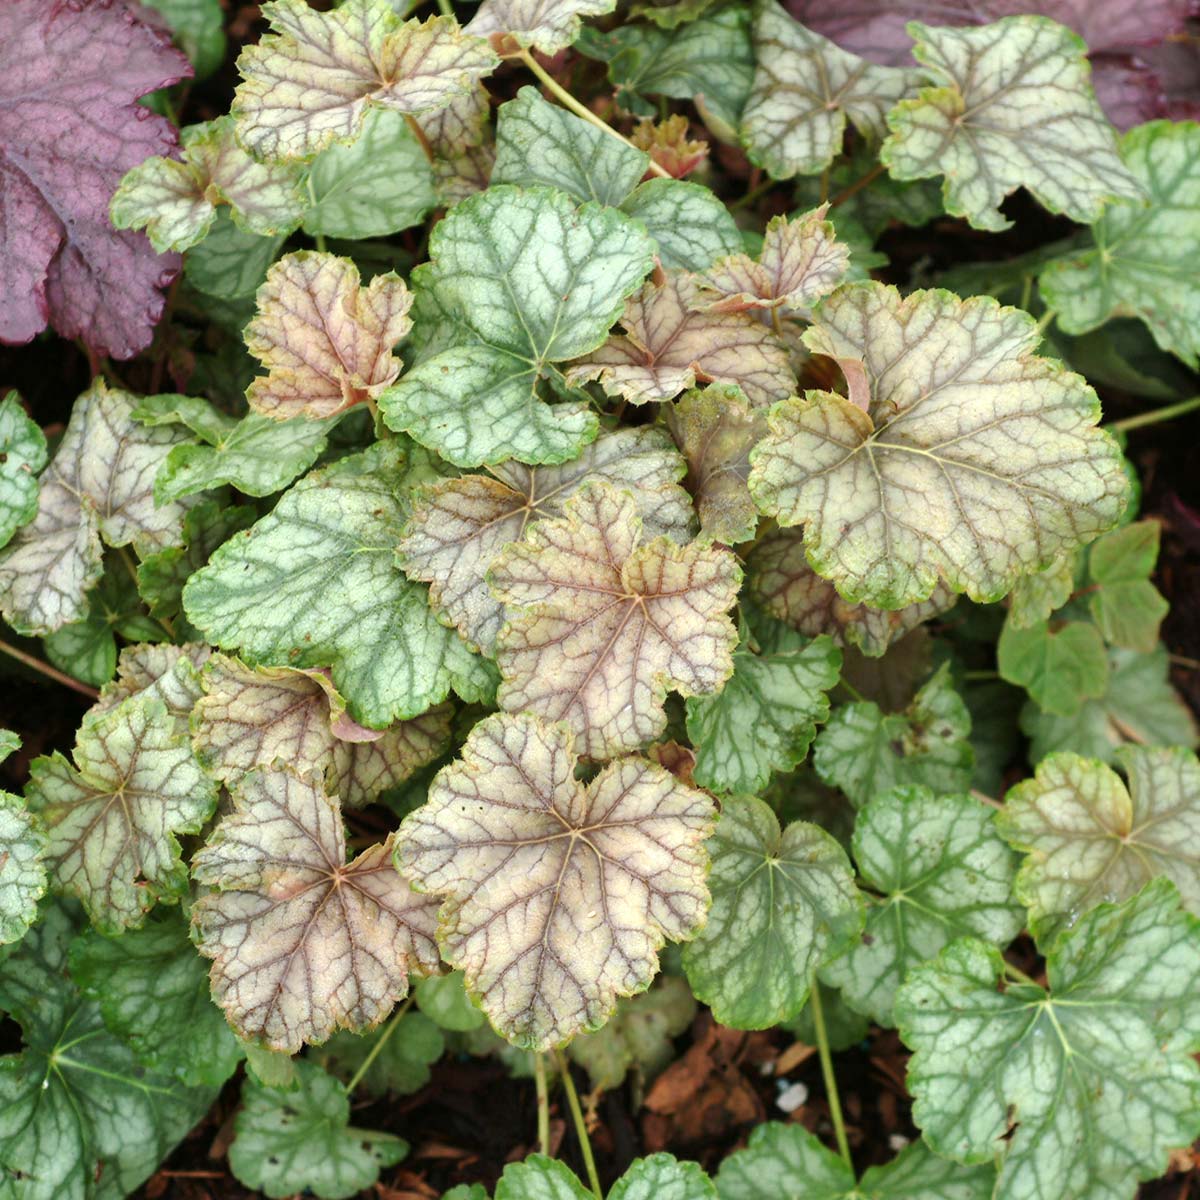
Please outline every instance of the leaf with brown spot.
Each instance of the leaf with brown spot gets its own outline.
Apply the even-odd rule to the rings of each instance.
[[[740,386],[753,405],[766,405],[789,396],[797,386],[786,349],[769,328],[745,312],[721,313],[705,308],[695,277],[681,272],[670,272],[662,283],[650,282],[628,300],[621,322],[625,331],[567,369],[566,378],[573,385],[595,378],[607,392],[637,404],[668,400],[699,382],[716,382]]]
[[[615,1009],[617,998],[644,990],[653,979],[664,939],[688,939],[702,925],[709,901],[703,844],[716,816],[711,800],[645,759],[629,757],[610,764],[587,786],[575,780],[571,731],[564,725],[548,725],[530,714],[496,714],[475,725],[459,760],[442,770],[431,785],[428,802],[406,819],[397,836],[397,862],[422,889],[444,897],[438,937],[446,960],[465,971],[466,983],[500,1033],[517,1045],[539,1051],[567,1042],[577,1031],[598,1029]]]
[[[417,895],[391,864],[391,837],[347,862],[340,803],[318,781],[304,780],[288,769],[250,773],[232,790],[233,812],[222,819],[209,841],[192,861],[195,880],[214,889],[192,907],[200,952],[213,960],[212,992],[238,1034],[279,1052],[296,1053],[305,1043],[322,1042],[339,1028],[361,1030],[379,1023],[408,989],[410,969],[426,973],[437,969],[436,905]]]
[[[502,676],[497,701],[508,712],[528,711],[570,724],[583,754],[601,759],[641,746],[657,738],[667,726],[664,704],[668,688],[687,696],[717,691],[732,674],[736,630],[727,612],[735,603],[742,574],[733,553],[698,543],[680,547],[663,536],[644,542],[634,499],[604,483],[591,483],[567,503],[564,518],[539,522],[524,541],[507,546],[488,575],[494,595],[512,608],[497,641],[497,660]]]
[[[491,475],[469,475],[428,486],[415,502],[398,549],[407,575],[431,584],[430,599],[435,609],[472,645],[490,653],[504,618],[504,605],[488,590],[485,574],[505,545],[521,540],[534,521],[563,515],[567,501],[588,481],[603,480],[630,491],[649,536],[664,535],[682,543],[692,532],[694,520],[690,498],[677,482],[685,467],[661,431],[645,428],[625,428],[601,436],[572,461],[556,466],[528,467],[511,460],[491,468]]]
[[[326,418],[378,396],[397,378],[402,363],[391,351],[412,327],[408,314],[413,298],[403,281],[392,272],[375,276],[367,287],[362,289],[357,267],[349,260],[321,252],[301,251],[287,255],[272,266],[256,298],[258,313],[246,328],[246,346],[270,373],[253,381],[246,395],[252,409],[280,420],[298,416]]]

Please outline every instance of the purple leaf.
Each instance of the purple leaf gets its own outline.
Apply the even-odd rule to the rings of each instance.
[[[191,74],[191,68],[164,33],[139,20],[140,9],[121,0],[8,0],[0,4],[0,292],[0,343],[22,344],[50,323],[64,338],[80,337],[95,352],[124,360],[148,346],[164,303],[161,290],[179,270],[178,255],[156,255],[144,233],[114,231],[108,219],[108,203],[124,173],[151,155],[176,155],[177,138],[173,125],[135,102],[139,97]]]
[[[786,0],[789,11],[803,24],[872,62],[888,65],[909,65],[912,42],[904,26],[913,19],[935,26],[982,25],[1011,15],[1030,13],[1048,16],[1076,31],[1088,44],[1092,58],[1094,87],[1106,114],[1120,130],[1168,113],[1160,72],[1135,53],[1142,47],[1156,47],[1184,29],[1187,18],[1198,11],[1196,0],[1146,0],[1136,5],[1124,0],[848,0],[834,5],[827,0]]]

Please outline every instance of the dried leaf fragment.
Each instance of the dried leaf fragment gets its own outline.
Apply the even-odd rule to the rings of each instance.
[[[669,688],[686,696],[717,691],[732,673],[736,629],[727,614],[736,598],[742,574],[731,552],[694,542],[680,547],[662,536],[644,542],[634,499],[599,481],[585,486],[567,504],[563,518],[539,522],[522,541],[505,547],[488,576],[494,595],[510,607],[509,620],[497,638],[497,661],[503,678],[496,699],[509,712],[531,711],[544,718],[568,722],[583,754],[602,759],[652,742],[667,726],[663,705]]]
[[[407,315],[413,299],[404,282],[394,273],[379,274],[363,289],[354,262],[325,253],[300,251],[286,255],[272,266],[256,298],[258,313],[246,329],[246,346],[270,373],[253,381],[246,395],[253,410],[279,420],[297,416],[325,418],[379,396],[398,376],[402,362],[391,351],[412,327]]]
[[[626,334],[612,337],[595,352],[569,366],[565,376],[570,384],[596,379],[607,392],[638,404],[668,400],[699,382],[716,382],[739,386],[753,405],[766,405],[788,396],[797,385],[785,347],[765,325],[742,312],[719,312],[705,308],[695,277],[683,272],[670,272],[662,283],[649,282],[627,302],[621,321]]]
[[[256,157],[279,160],[310,159],[334,141],[349,143],[359,135],[368,107],[380,106],[408,114],[436,111],[472,88],[476,81],[493,70],[499,61],[482,39],[464,35],[452,18],[434,16],[423,22],[401,20],[388,0],[350,0],[328,14],[313,9],[303,0],[276,0],[263,6],[263,15],[271,22],[272,33],[244,49],[237,64],[243,76],[232,106],[239,139]]]
[[[439,938],[447,961],[464,970],[467,985],[498,1030],[517,1045],[540,1051],[564,1043],[578,1031],[598,1028],[615,1008],[617,998],[646,989],[657,968],[657,953],[665,939],[686,939],[701,925],[710,900],[704,880],[707,858],[702,843],[712,827],[714,808],[707,796],[683,785],[664,769],[636,756],[611,763],[586,787],[574,779],[573,739],[567,726],[546,724],[530,714],[496,714],[475,725],[459,760],[439,772],[425,804],[406,819],[397,835],[397,863],[424,890],[443,897]]]
[[[439,964],[435,942],[436,906],[413,892],[391,863],[391,841],[374,845],[347,863],[340,805],[319,780],[304,780],[286,768],[248,774],[232,791],[234,807],[193,861],[193,877],[214,889],[192,907],[200,952],[213,959],[211,978],[214,996],[239,1034],[274,1050],[295,1053],[307,1042],[322,1042],[339,1028],[362,1029],[378,1023],[407,991],[410,971],[430,972]]]

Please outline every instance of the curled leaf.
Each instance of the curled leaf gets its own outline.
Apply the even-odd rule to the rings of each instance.
[[[340,805],[319,780],[304,780],[286,768],[248,774],[232,789],[233,811],[223,818],[191,866],[195,880],[214,889],[192,907],[200,952],[213,960],[212,992],[237,1032],[274,1050],[296,1053],[306,1042],[322,1042],[339,1028],[361,1029],[376,1025],[407,992],[410,971],[429,972],[439,964],[434,937],[436,906],[415,894],[391,863],[391,841],[372,846],[347,863]]]
[[[849,271],[850,250],[838,240],[832,223],[824,219],[828,206],[824,206],[791,220],[785,216],[774,217],[768,222],[757,261],[744,253],[719,260],[700,277],[700,287],[717,293],[717,298],[710,306],[714,311],[731,312],[780,309],[786,314],[809,308],[838,285]]]
[[[228,205],[237,227],[258,235],[287,234],[299,224],[307,201],[298,170],[283,165],[257,162],[235,141],[233,119],[227,116],[186,129],[182,134],[183,160],[153,156],[126,173],[110,204],[111,219],[116,229],[145,229],[156,251],[187,250],[202,240],[214,223],[219,205]]]
[[[862,364],[870,390],[866,410],[834,392],[812,392],[778,406],[771,415],[771,433],[755,450],[749,488],[761,508],[787,526],[804,524],[807,559],[848,600],[895,610],[930,598],[940,582],[977,600],[995,600],[1021,576],[1039,569],[1115,524],[1125,506],[1128,486],[1118,448],[1110,435],[1094,428],[1100,412],[1095,394],[1080,377],[1031,352],[1040,336],[1030,316],[983,296],[965,300],[945,291],[917,291],[903,298],[895,288],[867,283],[845,285],[823,302],[803,341],[813,352]]]
[[[401,364],[391,349],[412,327],[407,314],[413,298],[402,280],[392,272],[378,275],[362,289],[357,268],[352,261],[324,253],[299,251],[285,256],[271,267],[256,299],[258,313],[246,328],[246,347],[270,373],[253,381],[246,395],[253,410],[279,420],[297,416],[325,418],[377,397],[398,377]]]
[[[1142,187],[1121,161],[1114,133],[1092,91],[1084,41],[1070,30],[1042,16],[1015,16],[975,29],[936,28],[913,22],[909,27],[918,42],[913,52],[934,82],[913,99],[903,101],[887,116],[891,132],[880,154],[895,179],[912,180],[944,175],[943,195],[947,211],[982,229],[1003,230],[1012,224],[999,211],[1005,196],[1023,186],[1049,209],[1086,224],[1096,220],[1109,200],[1144,200]]]
[[[469,643],[491,652],[504,618],[504,604],[493,596],[486,583],[487,572],[504,546],[523,538],[531,523],[564,514],[566,502],[588,481],[605,480],[631,493],[650,536],[665,535],[682,542],[691,530],[693,520],[689,496],[677,484],[683,465],[659,431],[646,428],[626,428],[602,435],[577,458],[560,466],[528,468],[512,461],[492,468],[492,476],[466,476],[431,485],[416,500],[398,549],[407,575],[431,584],[430,601],[458,630]]]
[[[141,925],[146,913],[160,898],[176,898],[186,889],[187,873],[181,858],[178,835],[197,832],[216,806],[216,786],[204,776],[162,700],[136,696],[84,722],[77,735],[72,764],[58,753],[34,761],[26,798],[47,833],[45,861],[54,890],[77,895],[98,927],[112,932]]]
[[[715,814],[710,800],[645,759],[627,758],[610,764],[586,786],[575,780],[571,733],[566,726],[546,724],[532,716],[499,714],[477,723],[467,740],[460,760],[443,769],[431,785],[428,802],[405,820],[397,836],[397,862],[422,889],[443,897],[439,938],[446,960],[464,970],[467,984],[499,1031],[517,1045],[541,1051],[601,1025],[614,1009],[617,997],[642,991],[654,977],[663,940],[689,938],[701,924],[708,904],[703,843]]]
[[[445,704],[381,732],[362,728],[345,715],[345,704],[324,672],[279,668],[250,668],[229,656],[213,655],[201,677],[204,693],[195,706],[192,717],[193,745],[203,767],[216,778],[229,785],[250,771],[284,762],[300,775],[329,783],[348,805],[357,806],[371,801],[383,790],[398,785],[419,768],[434,760],[449,744],[450,708]]]
[[[432,17],[424,22],[401,20],[388,0],[350,0],[328,13],[314,10],[303,0],[276,0],[263,6],[263,15],[270,21],[273,32],[243,50],[238,62],[243,78],[231,107],[240,142],[257,157],[283,160],[310,159],[335,141],[349,143],[359,136],[368,108],[378,106],[409,114],[437,111],[496,67],[498,59],[480,38],[465,36],[451,17]]]
[[[672,271],[662,283],[650,282],[627,302],[621,321],[625,331],[567,369],[566,378],[570,384],[596,379],[607,392],[638,404],[668,400],[700,381],[739,386],[753,405],[765,405],[786,397],[796,386],[786,349],[769,328],[742,312],[720,312],[706,308],[695,278],[685,273]]]
[[[667,725],[663,707],[669,687],[687,696],[716,691],[731,675],[736,631],[727,614],[737,595],[742,574],[731,552],[697,543],[679,547],[663,536],[642,542],[642,523],[633,498],[602,482],[582,488],[567,504],[563,518],[539,522],[522,541],[507,546],[488,575],[494,595],[510,606],[510,617],[497,639],[497,660],[503,680],[496,697],[501,708],[567,722],[577,738],[581,752],[599,759],[652,742]]]
[[[880,139],[886,131],[885,115],[902,97],[915,91],[921,79],[916,71],[874,65],[849,53],[797,22],[775,0],[759,0],[755,13],[753,31],[756,66],[753,86],[742,114],[741,135],[750,157],[776,178],[815,174],[826,168],[841,150],[847,119],[867,138]]]
[[[554,54],[570,45],[579,35],[583,18],[611,12],[617,0],[484,0],[474,17],[466,27],[466,32],[483,37],[508,34],[523,46],[531,46],[547,54]]]
[[[1200,860],[1195,851],[1200,820],[1200,765],[1193,754],[1183,748],[1125,746],[1115,756],[1129,780],[1128,787],[1111,767],[1067,753],[1053,754],[1039,762],[1035,776],[1010,790],[998,818],[1000,833],[1026,856],[1017,880],[1018,893],[1030,909],[1032,930],[1046,945],[1098,903],[1127,900],[1152,879],[1163,875],[1174,882],[1186,907],[1200,911]]]

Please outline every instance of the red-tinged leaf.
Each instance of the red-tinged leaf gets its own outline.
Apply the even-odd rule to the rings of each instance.
[[[178,256],[156,254],[143,233],[114,231],[108,219],[109,201],[124,173],[151,155],[173,155],[177,142],[172,125],[135,102],[139,97],[191,74],[191,67],[163,33],[142,22],[123,0],[6,0],[0,7],[0,275],[6,300],[0,307],[0,342],[21,345],[50,324],[64,337],[81,338],[93,351],[129,359],[148,345],[164,304],[161,290],[179,270]]]

